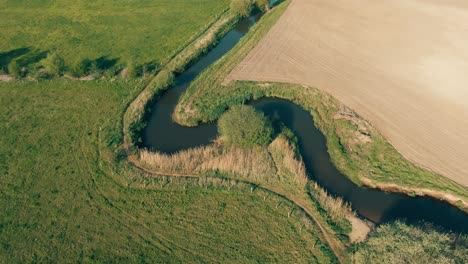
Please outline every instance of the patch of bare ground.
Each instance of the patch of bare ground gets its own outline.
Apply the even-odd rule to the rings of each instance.
[[[417,188],[412,188],[400,186],[396,184],[382,183],[381,182],[377,183],[371,180],[366,178],[362,178],[361,180],[364,185],[368,187],[374,188],[389,192],[397,192],[406,194],[412,196],[412,195],[433,197],[433,198],[445,201],[459,208],[468,214],[468,202],[465,200],[455,195],[429,189]]]
[[[374,225],[374,224],[367,221],[362,220],[358,217],[354,215],[350,215],[348,218],[352,225],[352,230],[350,234],[349,235],[351,244],[352,243],[357,243],[362,242],[366,240],[371,231],[371,229]]]
[[[332,1],[318,0],[293,0],[285,13],[269,32],[232,72],[228,78],[234,80],[270,81],[302,84],[317,87],[329,93],[372,123],[405,158],[468,187],[468,73],[468,2],[459,0],[444,1],[438,0],[400,0],[382,1],[360,0],[355,1],[343,0]],[[365,133],[357,136],[362,140],[366,138]]]
[[[12,76],[8,75],[0,75],[0,81],[6,82],[13,81],[14,79]]]

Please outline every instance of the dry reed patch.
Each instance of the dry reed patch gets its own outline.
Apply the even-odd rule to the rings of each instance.
[[[205,161],[218,157],[221,151],[213,146],[205,146],[207,147],[202,147],[184,150],[173,154],[167,154],[145,150],[140,151],[139,159],[142,165],[153,170],[161,170],[167,172],[188,172],[192,173],[198,170],[199,166]]]
[[[198,168],[203,171],[210,171],[217,170],[235,174],[242,177],[247,177],[252,180],[262,180],[267,182],[277,174],[275,165],[268,152],[265,148],[257,147],[252,149],[232,148],[223,150],[222,154],[217,157],[207,160]]]
[[[309,193],[312,199],[315,199],[320,207],[325,211],[327,216],[337,223],[343,223],[355,216],[355,215],[349,203],[344,202],[341,197],[334,197],[329,194],[315,182],[308,179],[306,169],[303,161],[300,156],[296,155],[295,147],[285,138],[283,136],[279,136],[269,145],[269,150],[278,170],[278,174],[283,178],[283,181],[288,180],[292,182],[298,186],[298,189],[302,187],[307,187]],[[360,219],[354,219],[356,223]]]
[[[298,157],[292,145],[283,136],[279,136],[271,143],[268,149],[275,163],[278,170],[278,174],[285,178],[288,175],[292,176],[292,182],[304,186],[307,182],[307,175],[305,167],[301,157]]]
[[[276,171],[274,163],[270,157],[268,151],[264,148],[243,149],[241,148],[226,148],[218,147],[214,145],[185,150],[172,154],[165,154],[157,152],[151,152],[147,150],[141,150],[139,158],[142,165],[153,170],[158,170],[168,172],[198,173],[212,171],[218,171],[235,175],[253,180],[265,180],[276,175]]]
[[[308,187],[310,192],[312,196],[316,198],[319,204],[326,210],[328,215],[332,218],[332,220],[336,222],[343,221],[343,219],[347,219],[350,215],[355,215],[349,203],[344,202],[341,197],[334,197],[330,195],[327,191],[322,188],[316,183],[311,182]]]

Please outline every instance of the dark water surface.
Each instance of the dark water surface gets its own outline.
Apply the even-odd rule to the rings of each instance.
[[[345,201],[350,202],[352,206],[360,215],[377,223],[381,223],[400,218],[405,218],[408,222],[415,223],[422,220],[436,224],[453,231],[468,233],[468,215],[448,204],[431,198],[413,197],[397,194],[388,193],[356,186],[336,169],[330,160],[326,145],[325,136],[315,127],[311,114],[300,107],[286,100],[271,98],[265,98],[249,103],[254,107],[269,116],[278,118],[295,133],[298,138],[299,148],[305,163],[308,174],[332,195],[343,197]],[[172,153],[189,148],[208,144],[216,137],[217,131],[216,124],[202,124],[193,128],[181,126],[172,121],[172,114],[179,98],[197,75],[235,46],[241,38],[261,16],[257,15],[245,19],[239,22],[236,27],[221,39],[218,45],[182,74],[177,77],[175,86],[164,93],[154,106],[148,124],[143,133],[143,146],[151,150],[167,153]]]

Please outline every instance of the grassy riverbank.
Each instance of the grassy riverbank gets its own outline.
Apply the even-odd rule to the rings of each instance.
[[[349,226],[347,221],[339,222],[341,209],[346,208],[300,177],[303,169],[290,133],[285,132],[266,148],[250,150],[250,154],[263,156],[270,169],[278,172],[274,176],[267,174],[251,160],[245,159],[245,152],[217,148],[218,156],[211,160],[204,160],[204,171],[197,178],[161,176],[140,171],[127,162],[126,149],[122,144],[126,125],[141,125],[146,108],[156,92],[164,90],[173,78],[173,73],[181,70],[193,59],[200,55],[233,20],[228,20],[224,26],[208,29],[201,27],[205,37],[198,38],[205,46],[189,47],[181,53],[151,82],[147,79],[126,81],[119,78],[85,82],[62,79],[34,82],[26,81],[0,82],[0,128],[0,173],[2,180],[0,188],[0,259],[8,263],[23,262],[122,262],[130,263],[161,262],[227,262],[334,263],[338,261],[327,242],[337,243],[342,257],[347,258],[345,247]],[[270,27],[286,8],[285,2],[263,18]],[[222,158],[250,163],[250,167],[226,168]],[[209,20],[199,25],[212,25]],[[192,168],[191,173],[201,172]]]
[[[1,105],[0,130],[3,135],[0,140],[0,173],[2,180],[0,204],[3,209],[0,219],[0,259],[10,262],[175,262],[210,262],[217,260],[236,262],[307,262],[333,263],[337,261],[318,228],[299,207],[285,198],[260,188],[251,191],[252,185],[204,177],[196,178],[176,178],[143,174],[126,162],[123,145],[122,119],[129,104],[148,87],[148,80],[125,81],[118,78],[97,81],[81,82],[62,79],[34,82],[26,81],[0,82],[0,100],[5,103]],[[204,51],[205,46],[192,49],[195,53],[181,53],[173,60],[184,63],[169,64],[172,73]],[[208,33],[205,45],[210,45],[223,27]]]
[[[319,238],[320,231],[298,211],[288,218],[288,214],[295,206],[279,197],[263,199],[266,194],[259,190],[251,193],[250,186],[236,185],[229,190],[222,185],[190,179],[154,178],[145,177],[120,160],[122,135],[121,119],[128,103],[143,87],[145,82],[104,81],[84,82],[54,81],[0,83],[0,99],[9,104],[2,104],[0,121],[2,134],[0,147],[2,180],[0,205],[3,209],[0,218],[0,257],[8,262],[16,262],[117,261],[135,262],[148,261],[210,261],[217,259],[236,261],[294,261],[305,262],[315,258],[321,262],[333,261],[333,256]]]
[[[136,165],[160,174],[164,172],[172,175],[191,175],[201,176],[206,174],[241,180],[250,184],[256,184],[281,195],[293,201],[309,213],[314,215],[315,221],[324,228],[329,243],[332,243],[336,254],[344,258],[344,244],[349,241],[348,235],[351,229],[348,217],[353,217],[349,208],[328,196],[316,187],[309,188],[304,175],[297,175],[289,169],[280,172],[275,169],[281,166],[284,156],[272,163],[272,156],[283,156],[285,151],[292,151],[291,146],[271,152],[265,148],[248,153],[242,150],[234,151],[230,148],[225,152],[218,147],[209,147],[185,151],[171,156],[152,153],[146,151],[138,152],[135,146],[140,141],[141,130],[144,126],[147,112],[153,100],[157,100],[159,94],[169,87],[176,68],[182,68],[187,64],[176,57],[151,82],[144,90],[131,104],[127,110],[124,120],[125,147],[130,155],[130,160]],[[223,30],[224,25],[230,25],[227,21],[235,19],[228,14],[221,18],[202,36],[191,44],[196,48],[188,47],[180,53],[178,57],[196,57],[217,37],[214,32]],[[281,8],[275,8],[265,15],[265,19],[277,18],[284,12],[286,5],[282,5]],[[245,164],[240,161],[253,154],[258,163],[254,164]],[[336,203],[336,207],[332,210],[331,206],[325,209],[318,201],[330,200],[329,206]],[[336,219],[331,219],[330,210],[343,211]],[[239,163],[243,164],[237,169],[228,164]],[[272,181],[267,178],[286,178],[279,181]],[[303,165],[301,161],[297,161],[296,169]],[[304,180],[299,182],[297,178],[302,176]],[[266,176],[267,171],[273,173]],[[318,197],[313,197],[316,193]]]
[[[437,198],[446,200],[466,211],[468,204],[468,193],[467,189],[446,178],[421,168],[404,159],[370,124],[363,120],[351,110],[340,104],[337,100],[315,88],[289,84],[242,82],[237,81],[227,82],[226,78],[233,68],[239,63],[267,32],[279,17],[282,12],[272,12],[253,28],[245,38],[236,47],[220,60],[215,63],[195,80],[182,97],[176,109],[175,117],[177,121],[186,125],[195,125],[200,122],[207,122],[215,120],[229,106],[265,96],[277,97],[290,100],[308,110],[314,118],[316,126],[323,132],[327,139],[328,152],[336,166],[346,175],[357,184],[364,184],[379,187],[379,185],[390,184],[397,185],[387,190],[406,192],[410,195],[430,195]],[[288,3],[284,3],[277,8],[284,9]]]

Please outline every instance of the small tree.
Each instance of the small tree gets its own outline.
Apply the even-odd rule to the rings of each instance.
[[[253,8],[253,0],[231,0],[230,7],[231,12],[235,15],[238,16],[243,17],[247,17],[251,12]]]
[[[56,52],[48,54],[47,58],[43,60],[42,64],[45,68],[47,72],[54,75],[59,76],[63,73],[65,66],[63,58],[58,55]]]
[[[272,139],[273,129],[270,121],[262,113],[258,112],[251,106],[239,105],[241,106],[234,106],[220,117],[218,124],[218,130],[226,143],[241,147],[245,147],[264,146],[269,144]]]
[[[21,76],[21,69],[16,60],[13,60],[9,63],[8,68],[8,73],[14,77],[15,78],[20,78]]]

